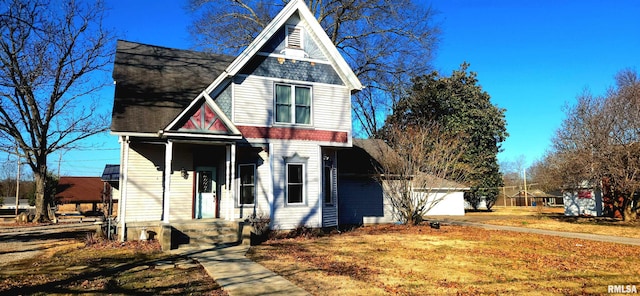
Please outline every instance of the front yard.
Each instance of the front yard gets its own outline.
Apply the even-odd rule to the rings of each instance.
[[[455,217],[450,217],[456,220],[485,223],[495,225],[514,226],[559,231],[574,232],[618,236],[636,238],[640,238],[640,221],[630,222],[626,222],[616,219],[600,217],[574,217],[564,216],[564,208],[532,207],[494,207],[493,212],[468,212],[465,216]]]
[[[125,243],[88,240],[89,244],[70,238],[65,244],[58,244],[48,249],[44,255],[33,258],[6,263],[0,261],[0,295],[227,295],[215,281],[211,279],[200,265],[186,258],[174,256],[168,253],[159,252],[159,243],[134,241]]]
[[[359,228],[351,232],[309,239],[300,238],[269,241],[250,250],[248,256],[315,295],[377,295],[390,294],[413,295],[450,294],[474,295],[483,294],[556,295],[560,294],[573,295],[605,294],[609,285],[640,285],[640,248],[631,246],[511,232],[485,230],[477,228],[454,226],[444,226],[438,230],[428,226],[408,227],[397,225],[385,225]]]

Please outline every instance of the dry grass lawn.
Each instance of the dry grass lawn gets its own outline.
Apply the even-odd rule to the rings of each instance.
[[[563,208],[509,207],[503,208],[497,207],[491,212],[471,212],[460,218],[470,221],[475,221],[489,224],[532,228],[549,230],[587,233],[618,236],[636,238],[640,238],[640,225],[636,222],[626,222],[614,219],[589,217],[568,217],[563,215]]]
[[[187,259],[160,252],[158,243],[133,241],[125,243],[113,242],[101,242],[88,246],[78,240],[69,240],[67,244],[50,248],[44,256],[7,263],[0,262],[0,295],[227,295],[215,281],[211,279],[199,264],[191,263]],[[172,267],[177,261],[183,266]]]
[[[640,284],[640,247],[520,233],[456,226],[444,226],[438,230],[426,226],[410,227],[395,225],[385,225],[360,228],[350,232],[309,239],[291,239],[273,240],[251,249],[248,256],[315,295],[432,295],[436,294],[463,295],[491,294],[496,295],[591,295],[606,294],[608,285]]]

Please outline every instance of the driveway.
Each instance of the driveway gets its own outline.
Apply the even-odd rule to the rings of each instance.
[[[70,225],[35,226],[31,227],[8,227],[0,226],[0,267],[11,262],[38,256],[49,248],[65,244],[75,239],[83,239],[89,233],[95,231],[95,226],[90,224],[74,224]]]

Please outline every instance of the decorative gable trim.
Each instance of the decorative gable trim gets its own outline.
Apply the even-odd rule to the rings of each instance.
[[[191,131],[207,132],[216,133],[228,133],[228,128],[222,122],[219,117],[205,101],[194,113],[178,130]]]
[[[203,92],[195,99],[163,130],[163,135],[178,135],[192,137],[206,137],[241,138],[241,133],[215,102],[207,93]]]
[[[302,163],[306,164],[308,162],[309,158],[310,157],[305,157],[301,156],[296,152],[291,156],[283,156],[283,161],[284,159],[285,163]]]
[[[308,32],[316,36],[320,42],[319,46],[324,49],[326,56],[336,69],[338,73],[350,90],[354,91],[361,90],[363,87],[359,80],[342,56],[335,47],[320,25],[315,17],[307,7],[303,0],[291,0],[274,18],[248,46],[205,91],[207,93],[211,92],[227,78],[231,76],[235,76],[258,52],[281,27],[286,26],[286,21],[297,11],[301,19],[305,21],[308,25]]]

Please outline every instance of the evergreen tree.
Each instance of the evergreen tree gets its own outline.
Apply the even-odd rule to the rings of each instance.
[[[501,144],[508,135],[506,131],[505,110],[494,105],[490,101],[490,96],[478,83],[475,72],[468,71],[469,63],[463,63],[459,69],[454,71],[449,77],[443,76],[436,71],[413,79],[413,85],[407,96],[401,99],[393,108],[393,112],[387,119],[383,128],[377,135],[385,139],[385,130],[395,127],[425,126],[436,123],[449,133],[463,136],[466,148],[459,161],[477,169],[469,175],[469,180],[472,189],[465,197],[473,207],[477,208],[481,197],[485,197],[489,209],[493,206],[499,192],[498,187],[502,185],[502,180],[497,159],[497,155],[500,150]]]

